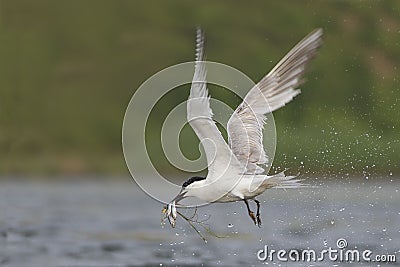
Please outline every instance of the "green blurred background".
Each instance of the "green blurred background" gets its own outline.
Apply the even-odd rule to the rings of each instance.
[[[52,177],[92,175],[115,176],[128,174],[121,149],[121,131],[124,112],[133,93],[150,76],[168,66],[194,59],[195,26],[201,26],[206,32],[207,59],[231,65],[245,73],[257,83],[292,46],[315,27],[324,28],[324,44],[306,76],[308,81],[302,87],[302,94],[291,104],[275,113],[278,139],[274,168],[288,168],[305,174],[346,176],[361,175],[365,177],[398,175],[400,168],[399,100],[400,24],[400,1],[160,1],[97,0],[73,1],[42,0],[38,1],[1,0],[0,8],[0,177]],[[160,146],[153,145],[150,151],[161,171],[173,171],[162,155]],[[159,112],[166,114],[169,108],[188,97],[188,90],[179,90]],[[183,138],[183,148],[197,147],[198,140],[194,138]],[[152,124],[155,132],[162,123],[163,116],[157,116]],[[232,96],[222,94],[221,98],[232,104],[239,104]],[[160,136],[155,133],[152,137],[156,143]]]

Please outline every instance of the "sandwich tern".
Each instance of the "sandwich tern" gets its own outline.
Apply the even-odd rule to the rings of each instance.
[[[290,50],[286,56],[257,84],[248,92],[243,101],[232,114],[227,124],[228,143],[224,140],[213,119],[213,113],[210,107],[206,78],[206,64],[204,54],[204,35],[201,29],[198,29],[196,39],[196,58],[194,75],[187,104],[187,119],[200,141],[206,154],[208,169],[207,177],[192,177],[184,182],[179,193],[163,210],[173,228],[177,217],[176,204],[183,199],[189,197],[194,197],[210,203],[243,201],[247,208],[248,214],[256,226],[261,226],[260,209],[260,202],[255,198],[267,189],[274,188],[298,188],[305,185],[295,176],[286,176],[284,172],[269,176],[265,174],[262,165],[267,163],[268,159],[263,146],[263,127],[266,122],[266,114],[274,111],[284,106],[300,93],[299,86],[304,81],[302,77],[309,62],[315,55],[322,42],[322,29],[315,29]],[[250,208],[248,200],[253,200],[257,206],[256,215]]]

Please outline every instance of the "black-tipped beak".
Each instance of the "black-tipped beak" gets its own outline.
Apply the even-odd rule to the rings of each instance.
[[[181,192],[170,202],[174,202],[177,203],[181,200],[185,198],[186,191],[185,193],[182,189]]]

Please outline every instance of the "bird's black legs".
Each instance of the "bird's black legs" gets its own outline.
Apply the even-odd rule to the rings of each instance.
[[[258,200],[254,199],[252,199],[256,202],[257,206],[257,210],[256,214],[257,224],[260,228],[261,225],[260,212],[260,202]]]
[[[257,222],[256,217],[252,211],[250,209],[249,204],[247,200],[248,199],[243,199],[244,203],[245,202],[248,212],[249,215],[255,224],[257,225]]]
[[[255,199],[253,199],[257,205],[257,211],[255,216],[254,213],[254,212],[250,210],[250,207],[247,199],[243,199],[244,203],[245,202],[248,212],[248,213],[250,217],[253,221],[258,227],[261,227],[260,210],[260,206],[261,206],[259,201]]]

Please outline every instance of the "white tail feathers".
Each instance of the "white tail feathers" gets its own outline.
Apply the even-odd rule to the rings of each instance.
[[[264,180],[263,184],[267,189],[272,188],[280,188],[287,189],[292,188],[309,187],[313,187],[308,184],[302,183],[303,179],[294,179],[298,177],[296,176],[286,176],[284,172],[284,171],[279,173],[272,176],[269,176],[268,178]]]

